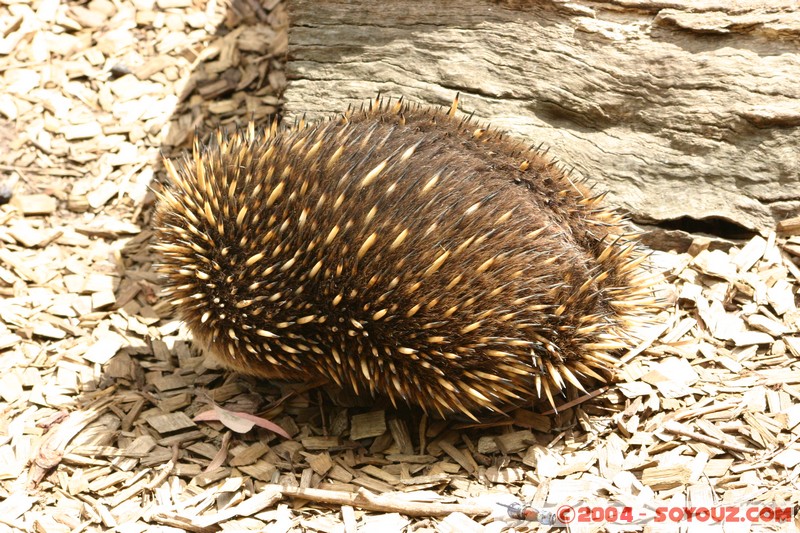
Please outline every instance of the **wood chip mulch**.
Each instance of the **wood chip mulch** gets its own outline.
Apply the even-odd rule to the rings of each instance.
[[[0,3],[0,202],[0,215],[0,531],[221,531],[501,531],[512,527],[501,504],[558,505],[577,495],[597,501],[626,501],[643,507],[661,502],[766,502],[792,505],[800,503],[800,317],[797,306],[800,275],[800,219],[785,221],[772,233],[720,252],[698,239],[688,253],[654,253],[656,268],[664,272],[672,305],[641,346],[626,355],[620,383],[597,391],[592,398],[562,398],[559,414],[539,405],[488,425],[441,420],[374,406],[339,407],[322,392],[291,384],[265,383],[224,372],[193,348],[187,331],[160,295],[150,245],[151,186],[162,172],[159,154],[175,155],[193,134],[264,118],[280,110],[288,23],[285,6],[277,0],[219,3],[214,0],[92,0],[87,4],[36,0]],[[236,412],[259,413],[291,434],[288,441],[237,416]],[[197,422],[193,417],[209,410],[221,421]]]

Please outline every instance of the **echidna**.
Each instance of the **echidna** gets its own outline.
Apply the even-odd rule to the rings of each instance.
[[[646,259],[621,218],[540,152],[457,115],[457,98],[449,111],[377,99],[367,107],[315,125],[245,130],[229,135],[220,132],[206,147],[196,141],[192,155],[176,165],[167,160],[169,184],[161,193],[155,222],[168,292],[198,342],[231,369],[262,377],[326,381],[358,393],[380,394],[439,413],[499,411],[545,396],[553,405],[553,394],[569,385],[582,389],[589,379],[604,380],[619,351],[635,343],[630,328],[648,317],[653,300],[641,263]]]

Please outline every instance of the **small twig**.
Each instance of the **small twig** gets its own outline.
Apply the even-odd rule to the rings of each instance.
[[[36,248],[44,248],[48,246],[64,235],[64,231],[58,230],[51,235],[35,245]]]
[[[408,501],[387,495],[377,495],[361,487],[356,493],[321,489],[292,487],[280,487],[281,494],[285,497],[296,498],[322,504],[339,505],[349,505],[363,510],[381,512],[395,512],[412,517],[441,517],[457,512],[472,516],[483,516],[491,514],[494,509],[484,504],[460,504],[420,502]]]
[[[458,512],[471,516],[487,516],[495,510],[493,506],[485,504],[465,504],[435,503],[408,501],[398,497],[385,494],[377,495],[361,487],[356,493],[350,492],[309,488],[289,487],[273,484],[264,486],[262,491],[233,507],[212,514],[194,517],[183,516],[175,513],[157,513],[152,516],[155,521],[165,524],[177,525],[189,531],[198,532],[208,531],[207,528],[237,516],[249,516],[274,505],[281,499],[290,498],[320,504],[339,506],[349,506],[366,511],[399,513],[411,517],[442,517]]]
[[[693,431],[674,421],[664,423],[664,430],[670,433],[690,438],[696,441],[720,448],[743,453],[756,453],[756,450],[751,449],[737,444],[728,442]]]

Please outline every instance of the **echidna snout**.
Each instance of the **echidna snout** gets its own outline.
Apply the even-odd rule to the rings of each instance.
[[[449,111],[376,100],[368,107],[316,125],[222,133],[176,165],[167,161],[168,183],[161,194],[155,219],[166,289],[198,342],[230,368],[258,376],[329,381],[360,394],[381,394],[443,414],[458,411],[472,415],[484,409],[500,411],[544,396],[553,404],[553,394],[568,386],[581,388],[591,379],[604,379],[619,350],[632,346],[631,326],[648,320],[652,300],[641,265],[645,257],[621,219],[540,153],[472,121],[456,117],[456,102]]]

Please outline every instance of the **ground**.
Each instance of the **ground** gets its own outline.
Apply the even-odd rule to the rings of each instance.
[[[262,119],[280,110],[289,19],[284,4],[271,0],[224,3],[183,0],[93,0],[87,4],[43,0],[0,5],[0,193],[10,197],[0,214],[0,531],[314,531],[396,530],[491,531],[536,528],[536,523],[513,520],[504,504],[550,509],[583,501],[603,513],[579,515],[596,523],[571,526],[573,530],[616,530],[649,509],[725,504],[744,513],[747,506],[770,504],[782,510],[800,503],[800,314],[797,310],[800,244],[795,225],[722,250],[709,250],[700,238],[687,253],[654,253],[654,271],[664,272],[668,308],[640,346],[624,355],[618,383],[591,391],[589,397],[560,398],[558,414],[541,404],[487,424],[445,421],[374,406],[338,406],[321,391],[261,382],[221,370],[192,346],[190,336],[160,293],[151,245],[152,191],[163,174],[162,156],[178,156],[194,134]],[[257,412],[287,430],[290,440],[255,426],[229,412]],[[796,530],[796,523],[726,524],[726,530]],[[612,518],[606,502],[635,510],[637,516]],[[209,410],[226,423],[193,420]],[[675,528],[669,521],[648,526],[652,531]]]

